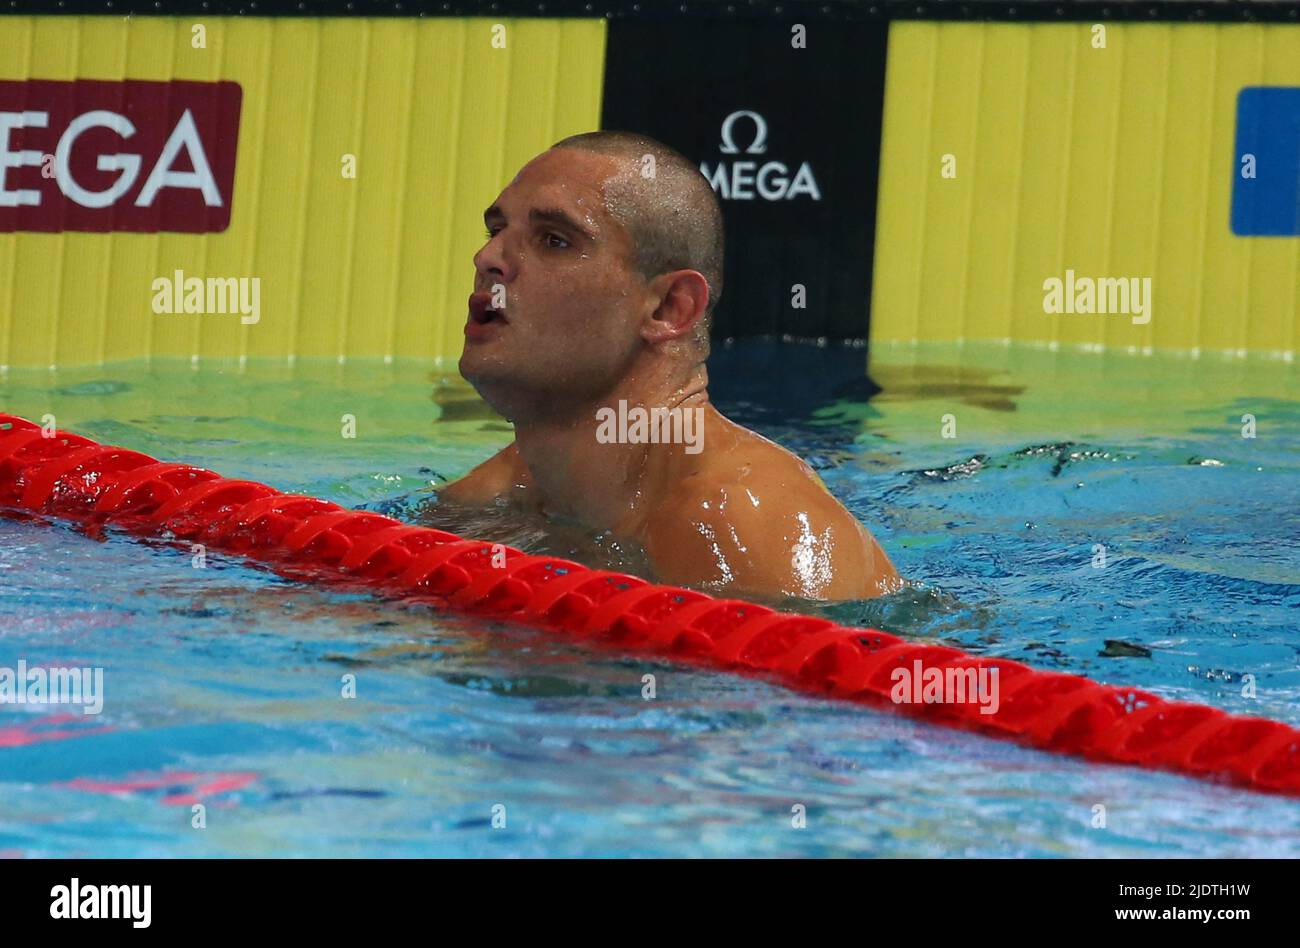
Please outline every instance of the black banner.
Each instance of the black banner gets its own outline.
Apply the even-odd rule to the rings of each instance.
[[[885,23],[693,19],[689,21],[613,21],[609,26],[602,126],[647,134],[676,148],[698,163],[722,201],[728,231],[724,293],[714,319],[714,338],[772,335],[801,338],[858,339],[867,337],[887,32]]]
[[[1184,939],[1193,928],[1225,944],[1291,930],[1294,920],[1294,864],[1283,860],[1065,860],[743,861],[678,861],[669,867],[653,861],[448,861],[244,860],[40,860],[0,862],[6,937],[40,934],[66,937],[200,934],[257,941],[292,933],[297,943],[320,937],[330,945],[348,936],[381,936],[399,924],[420,925],[436,942],[447,924],[459,930],[476,925],[498,938],[507,930],[539,938],[573,930],[656,931],[668,924],[677,933],[772,936],[773,922],[795,922],[802,936],[838,934],[851,926],[864,941],[900,931],[910,942],[957,935],[965,943],[983,943],[991,933],[1015,933],[1042,938],[1130,932],[1131,937]]]

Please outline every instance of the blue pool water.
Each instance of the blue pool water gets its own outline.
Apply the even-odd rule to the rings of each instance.
[[[214,554],[197,570],[186,550],[115,536],[93,541],[62,525],[0,519],[0,667],[18,662],[103,667],[106,697],[102,715],[0,705],[0,856],[852,855],[857,856],[1300,856],[1300,801],[1043,753],[874,710],[797,695],[759,680],[589,652],[528,629],[471,621],[418,606],[304,586]],[[1300,725],[1300,372],[1283,361],[1081,354],[1002,346],[910,347],[874,353],[870,382],[862,378],[863,351],[753,343],[718,352],[712,364],[715,398],[724,412],[805,456],[919,586],[881,601],[805,607],[834,618]],[[106,441],[349,504],[411,508],[420,491],[459,475],[511,437],[458,380],[426,365],[154,365],[0,375],[0,408]],[[657,675],[657,698],[642,700],[642,675]],[[357,438],[340,437],[342,415],[356,417]],[[206,805],[206,828],[193,827],[193,803]],[[807,807],[807,828],[792,827],[794,805]],[[356,698],[342,698],[343,675],[355,675]],[[1242,437],[1244,415],[1254,416],[1255,438]],[[1095,805],[1106,807],[1106,827],[1093,827]]]

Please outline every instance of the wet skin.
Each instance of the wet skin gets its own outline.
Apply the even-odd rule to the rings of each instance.
[[[632,238],[611,210],[631,189],[655,187],[637,179],[635,164],[574,149],[550,150],[526,165],[486,213],[487,242],[475,256],[475,283],[460,370],[491,406],[515,424],[516,441],[440,492],[440,502],[463,505],[505,504],[637,544],[644,550],[658,580],[736,596],[859,599],[894,591],[902,584],[887,556],[871,535],[826,489],[809,466],[779,446],[726,419],[708,401],[707,374],[693,334],[708,301],[708,284],[697,271],[679,270],[646,279],[634,268]],[[617,407],[621,399],[629,406],[689,410],[704,421],[698,454],[687,451],[688,444],[623,444],[598,441],[598,410]]]

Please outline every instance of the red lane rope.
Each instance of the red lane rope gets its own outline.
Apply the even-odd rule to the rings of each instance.
[[[828,697],[894,707],[940,724],[1011,738],[1036,748],[1220,779],[1260,790],[1300,795],[1300,731],[1277,721],[1239,716],[1203,705],[1167,701],[1147,692],[1097,683],[1085,677],[1037,670],[1016,661],[972,656],[954,648],[911,642],[879,630],[842,627],[827,619],[778,612],[755,604],[673,587],[426,528],[243,480],[233,480],[190,465],[163,463],[143,454],[56,430],[51,437],[26,419],[0,413],[0,507],[101,525],[109,522],[139,534],[190,542],[253,558],[297,577],[343,580],[395,594],[425,598],[450,608],[534,625],[618,650],[658,655],[698,666],[764,675],[790,687]],[[984,714],[980,700],[895,703],[896,670],[913,675],[918,667],[944,675],[997,670],[999,704],[996,713]]]

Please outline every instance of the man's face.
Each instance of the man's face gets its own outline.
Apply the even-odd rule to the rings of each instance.
[[[488,240],[473,258],[476,270],[460,372],[492,406],[509,417],[600,399],[627,372],[640,345],[638,326],[655,305],[645,279],[632,266],[632,243],[625,229],[607,210],[603,190],[610,177],[629,173],[616,159],[573,149],[554,149],[530,161],[484,214]]]

